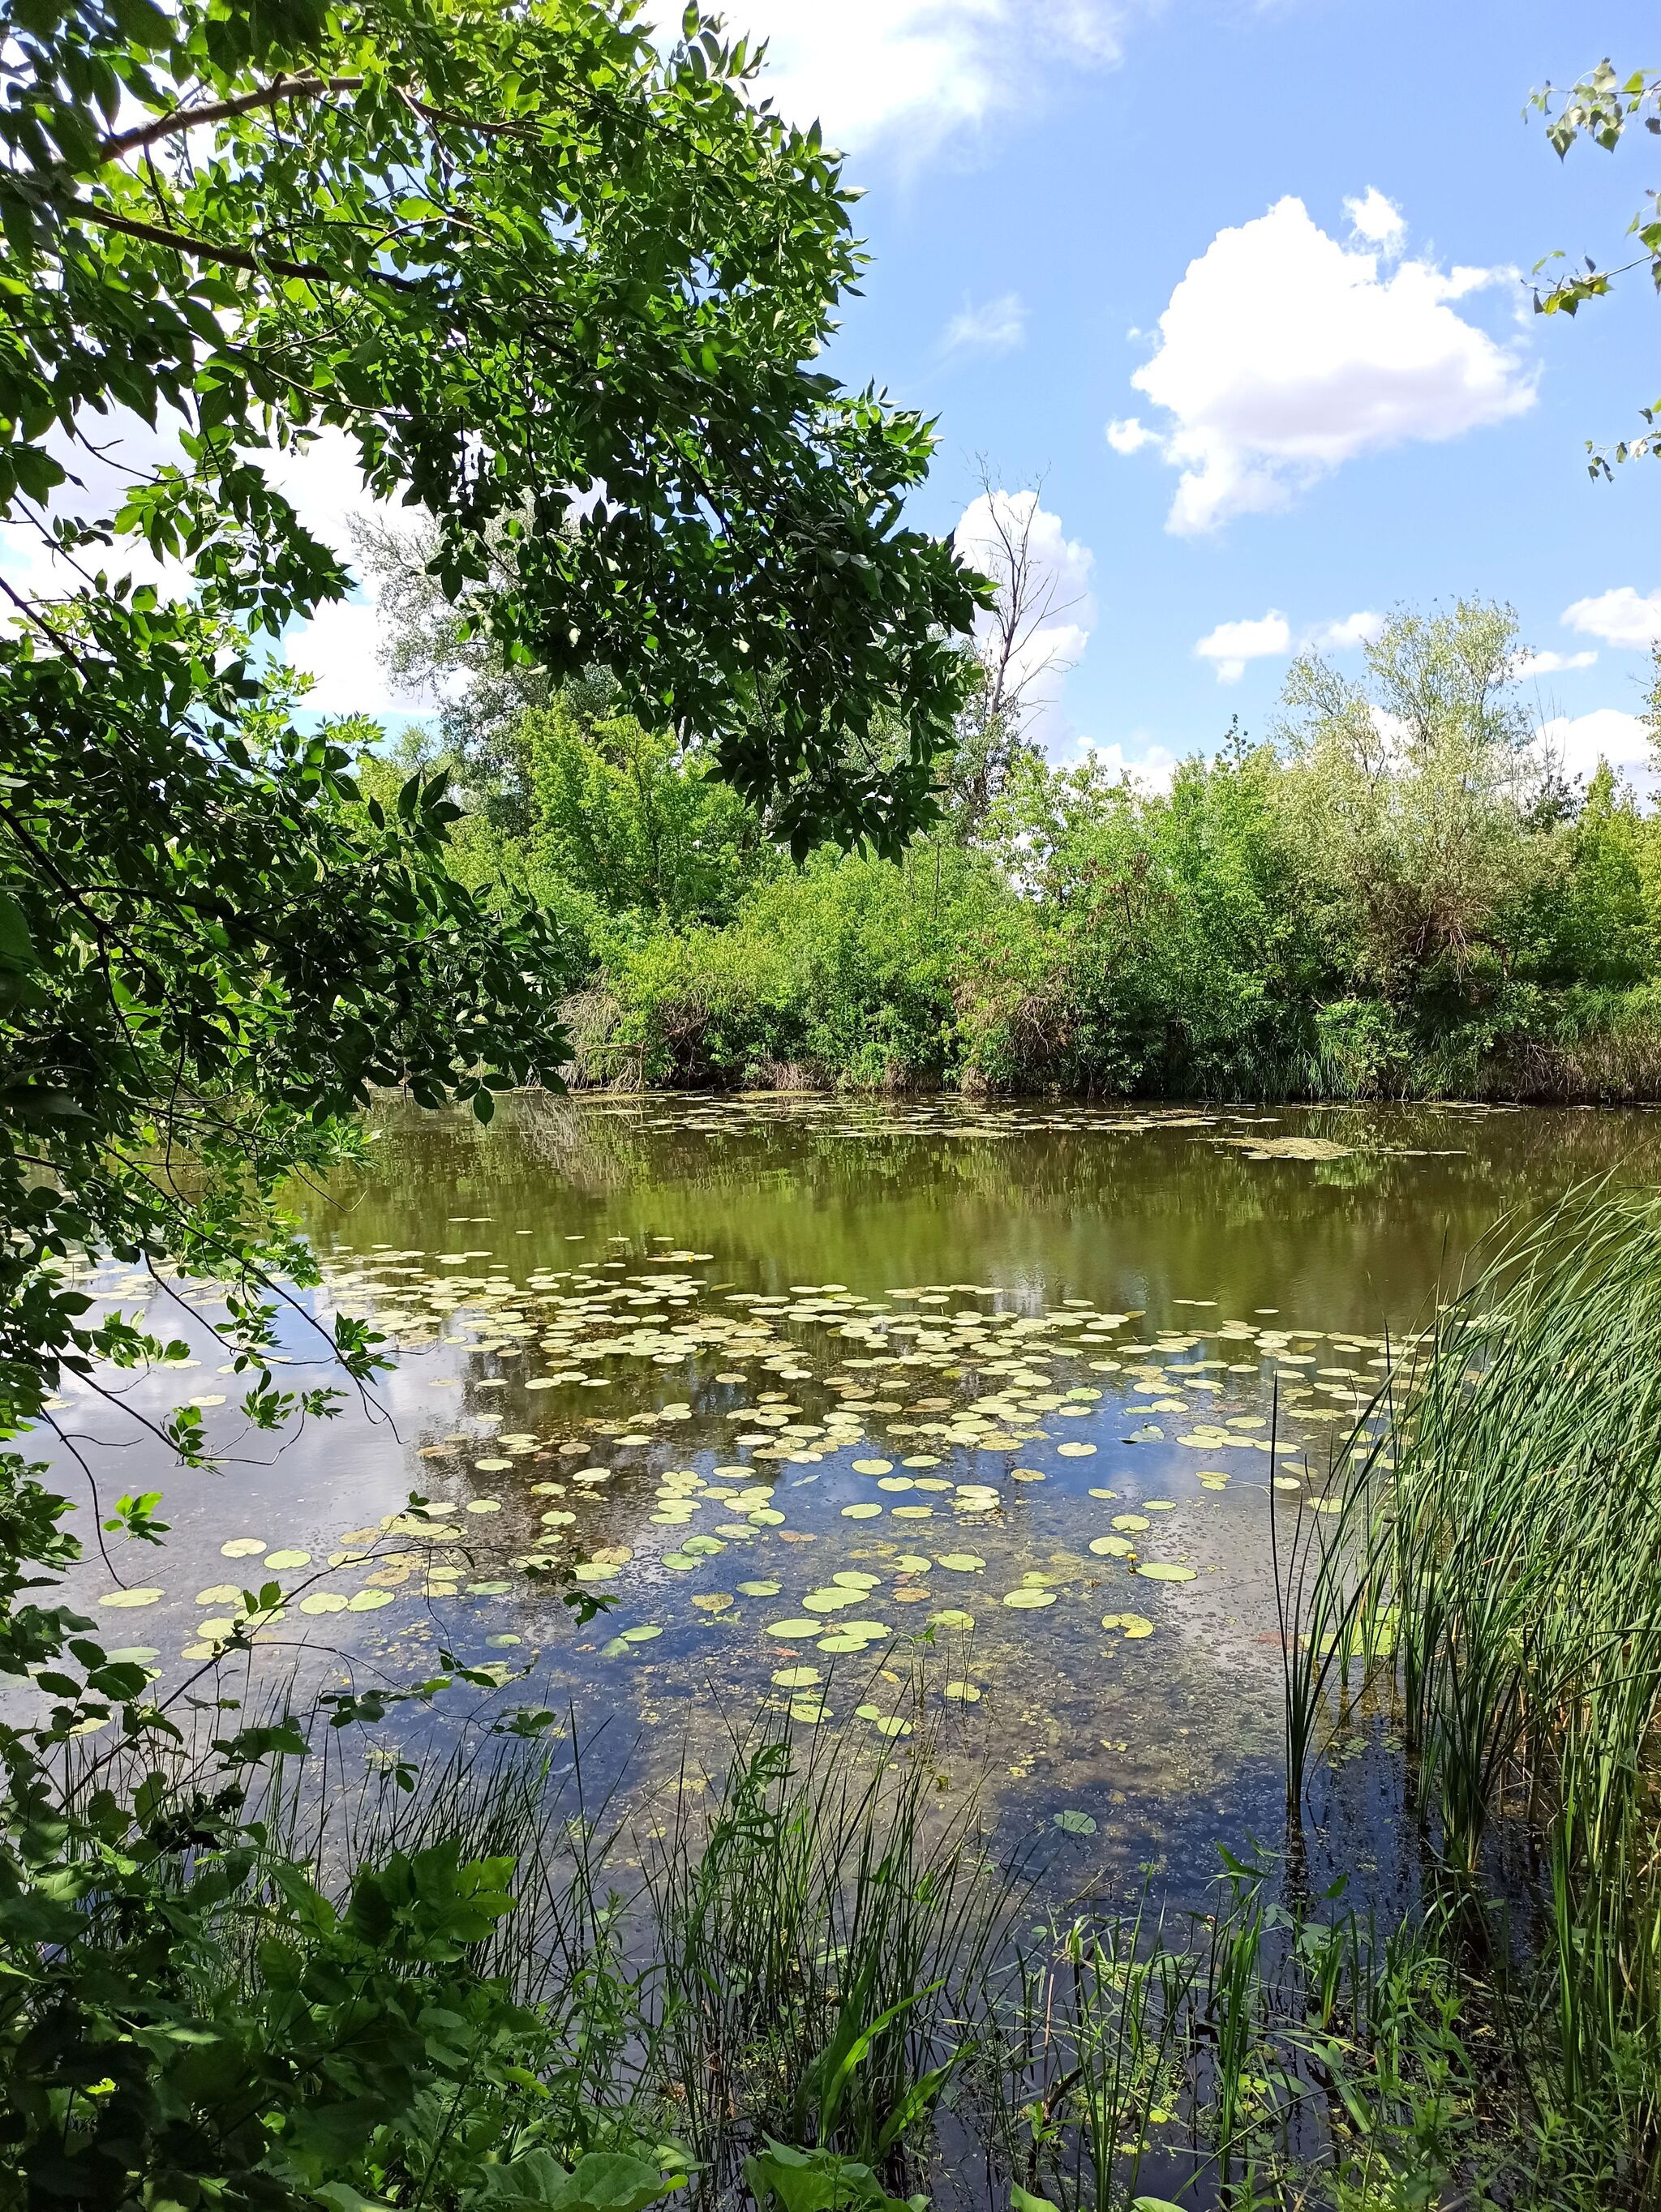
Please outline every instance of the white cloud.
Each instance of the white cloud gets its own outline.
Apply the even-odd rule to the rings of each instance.
[[[1012,350],[1024,343],[1025,308],[1019,294],[1011,291],[977,307],[966,300],[964,307],[947,322],[941,341],[942,351],[948,353],[977,351],[997,354]]]
[[[1653,776],[1647,723],[1637,715],[1607,707],[1578,717],[1556,717],[1541,726],[1540,738],[1556,757],[1565,776],[1590,778],[1602,758],[1634,781],[1647,785]]]
[[[829,139],[843,147],[861,147],[884,137],[901,142],[908,159],[924,157],[948,138],[1041,102],[1047,74],[1112,65],[1121,58],[1121,25],[1135,0],[750,0],[731,10],[733,27],[768,40],[770,58],[760,91],[800,125],[818,118]],[[653,11],[672,34],[678,29],[679,0],[666,0]]]
[[[1109,443],[1115,451],[1123,455],[1133,454],[1149,445],[1162,444],[1160,434],[1145,425],[1135,416],[1109,422],[1105,434]]]
[[[317,681],[302,702],[306,710],[332,716],[362,714],[378,718],[402,719],[431,713],[431,703],[398,690],[390,682],[378,658],[384,633],[379,610],[371,600],[326,603],[308,623],[290,628],[283,638],[283,656],[290,667],[312,675]]]
[[[1398,207],[1374,186],[1369,186],[1362,197],[1344,198],[1343,205],[1354,233],[1388,252],[1397,249],[1406,233],[1405,219]]]
[[[1385,618],[1380,612],[1363,610],[1317,626],[1309,634],[1306,643],[1317,651],[1337,651],[1351,649],[1373,641],[1383,632]]]
[[[1193,649],[1196,657],[1213,661],[1219,683],[1237,683],[1244,675],[1249,659],[1284,655],[1291,649],[1291,629],[1284,614],[1272,609],[1262,617],[1223,623],[1197,641]]]
[[[1596,650],[1588,650],[1567,655],[1552,650],[1519,653],[1512,665],[1510,674],[1513,681],[1528,681],[1542,676],[1584,669],[1595,665],[1598,658]]]
[[[1296,492],[1354,457],[1411,441],[1441,441],[1520,413],[1534,402],[1536,376],[1518,355],[1455,313],[1450,302],[1509,272],[1463,268],[1446,273],[1424,259],[1404,260],[1381,276],[1378,254],[1342,244],[1318,228],[1298,198],[1286,197],[1254,221],[1220,232],[1177,284],[1159,321],[1159,347],[1130,380],[1171,419],[1161,453],[1182,474],[1167,524],[1175,533],[1203,533],[1237,514],[1284,507]]]
[[[1091,582],[1094,556],[1087,544],[1067,538],[1060,517],[1043,507],[1035,489],[1011,492],[997,489],[978,495],[966,507],[952,534],[955,549],[973,566],[1002,583],[1010,568],[1009,544],[1025,542],[1028,570],[1025,598],[1032,615],[1017,644],[1011,671],[1015,685],[1026,685],[1040,733],[1053,720],[1061,678],[1081,657],[1097,618]],[[977,617],[977,635],[984,643],[994,635],[993,617],[983,612]]]
[[[1617,647],[1646,649],[1661,641],[1661,587],[1642,596],[1631,586],[1622,586],[1577,601],[1566,609],[1561,619],[1566,626]]]
[[[1080,753],[1110,777],[1128,775],[1136,783],[1150,792],[1161,793],[1169,791],[1178,763],[1176,755],[1141,732],[1132,732],[1131,744],[1139,749],[1129,753],[1123,744],[1086,739],[1080,744]]]

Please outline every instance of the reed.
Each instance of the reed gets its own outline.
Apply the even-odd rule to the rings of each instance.
[[[1542,1220],[1502,1233],[1439,1316],[1426,1358],[1391,1421],[1392,1455],[1372,1450],[1354,1469],[1332,1540],[1314,1573],[1288,1593],[1302,1637],[1289,1708],[1288,1798],[1301,1803],[1314,1720],[1332,1680],[1330,1623],[1354,1619],[1365,1678],[1392,1699],[1406,1743],[1408,1802],[1452,1907],[1450,1925],[1512,2005],[1512,2043],[1524,2067],[1542,2142],[1602,2146],[1591,2162],[1617,2201],[1661,2202],[1661,1197],[1598,1187],[1575,1191]],[[1537,1869],[1505,1917],[1488,1903],[1496,1838],[1522,1838]]]

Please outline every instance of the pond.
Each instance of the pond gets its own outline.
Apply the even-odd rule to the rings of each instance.
[[[253,1667],[306,1687],[407,1686],[456,1659],[501,1678],[392,1709],[374,1741],[390,1760],[525,1706],[553,1710],[599,1785],[693,1792],[760,1716],[873,1759],[915,1737],[944,1807],[978,1789],[1001,1835],[1050,1842],[1105,1894],[1132,1893],[1153,1872],[1170,1893],[1195,1895],[1214,1867],[1214,1838],[1273,1834],[1281,1806],[1281,1636],[1271,1543],[1321,1512],[1338,1458],[1388,1421],[1389,1391],[1472,1247],[1498,1223],[1592,1176],[1661,1172],[1661,1117],[1645,1113],[1482,1109],[1194,1109],[749,1096],[505,1099],[491,1127],[389,1100],[370,1116],[368,1167],[295,1199],[325,1281],[283,1314],[284,1379],[326,1382],[316,1328],[338,1310],[368,1314],[398,1357],[376,1391],[283,1443],[246,1429],[209,1322],[218,1291],[100,1270],[89,1288],[188,1344],[191,1364],[123,1381],[129,1407],[153,1417],[188,1396],[226,1454],[222,1473],[181,1474],[79,1387],[56,1412],[101,1493],[163,1488],[166,1547],[96,1551],[71,1585],[114,1644],[146,1658],[166,1690],[213,1667],[246,1589],[281,1583],[283,1611],[260,1631]],[[605,1602],[585,1621],[561,1588]]]

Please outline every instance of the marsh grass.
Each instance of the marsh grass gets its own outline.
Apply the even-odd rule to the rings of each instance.
[[[1496,1237],[1472,1277],[1439,1314],[1427,1358],[1390,1419],[1391,1455],[1374,1449],[1356,1464],[1314,1571],[1289,1581],[1288,1798],[1302,1805],[1318,1715],[1358,1683],[1387,1701],[1402,1735],[1403,1813],[1447,1911],[1444,1930],[1464,1970],[1485,1978],[1503,2002],[1505,2033],[1530,2098],[1543,2166],[1594,2202],[1661,2202],[1661,1199],[1582,1188],[1540,1221]],[[1489,1896],[1506,1849],[1519,1844],[1503,1910]]]

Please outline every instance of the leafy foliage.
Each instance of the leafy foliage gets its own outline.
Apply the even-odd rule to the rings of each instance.
[[[1506,608],[1475,600],[1390,617],[1354,678],[1313,655],[1293,665],[1272,737],[1254,744],[1235,730],[1214,757],[1181,763],[1165,792],[1146,789],[1089,760],[1065,766],[1017,751],[976,831],[955,813],[896,862],[821,848],[797,874],[747,863],[742,832],[707,871],[703,845],[666,841],[677,887],[654,906],[605,890],[639,880],[624,854],[594,870],[576,849],[500,835],[495,848],[506,881],[539,854],[538,890],[551,903],[579,878],[588,960],[571,1000],[577,1064],[588,1079],[630,1083],[809,1082],[881,1088],[943,1082],[991,1090],[1059,1085],[1112,1091],[1371,1096],[1487,1089],[1579,1096],[1646,1091],[1661,1073],[1655,984],[1661,952],[1661,837],[1631,791],[1604,767],[1584,787],[1567,782],[1520,690],[1515,619]],[[618,773],[575,703],[559,722],[574,794]],[[697,773],[660,743],[664,777]],[[482,763],[470,822],[489,813]],[[532,710],[509,727],[537,730],[546,710]]]
[[[1561,160],[1583,137],[1606,152],[1614,152],[1629,131],[1639,126],[1652,136],[1661,132],[1661,78],[1643,69],[1621,76],[1607,58],[1566,91],[1548,84],[1531,96],[1530,105],[1547,118],[1546,136]],[[1588,255],[1579,268],[1558,274],[1548,285],[1536,285],[1533,300],[1536,313],[1576,315],[1582,304],[1608,295],[1615,278],[1646,266],[1657,291],[1661,291],[1661,197],[1651,191],[1648,205],[1634,215],[1627,232],[1641,250],[1635,258],[1612,269],[1600,268]],[[1661,451],[1654,427],[1661,405],[1661,400],[1640,411],[1650,428],[1634,439],[1619,441],[1609,453],[1588,442],[1588,471],[1593,477],[1611,476],[1610,462],[1619,463]],[[1536,277],[1562,256],[1560,251],[1546,256],[1535,268]]]

